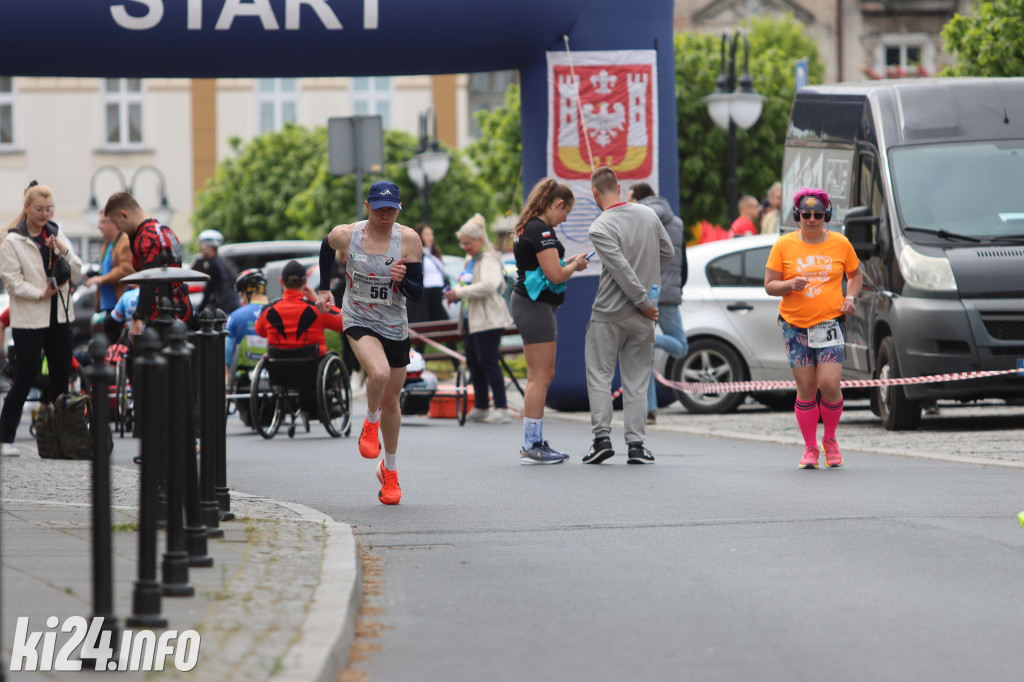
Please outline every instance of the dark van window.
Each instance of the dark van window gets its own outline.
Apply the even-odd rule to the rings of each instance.
[[[765,247],[740,252],[721,257],[711,262],[707,267],[707,275],[709,282],[712,286],[747,287],[763,286],[766,266],[770,251],[770,247]]]

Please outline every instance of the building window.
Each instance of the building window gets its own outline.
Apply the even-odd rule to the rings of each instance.
[[[0,77],[0,149],[11,148],[14,146],[14,89],[13,77]]]
[[[935,75],[935,47],[930,37],[926,34],[887,34],[882,36],[876,49],[876,66],[875,71],[889,78],[914,77],[922,77]]]
[[[108,78],[103,80],[102,96],[104,127],[103,146],[107,148],[126,149],[134,149],[141,148],[144,142],[143,125],[143,109],[144,95],[142,79],[124,79]]]
[[[475,116],[476,112],[485,110],[490,111],[503,105],[506,89],[516,81],[516,71],[496,71],[470,74],[469,89],[469,98],[470,118],[472,122],[472,137],[475,139],[480,137],[481,132]]]
[[[352,109],[354,114],[361,115],[377,114],[381,116],[383,129],[391,128],[391,117],[393,94],[391,77],[357,77],[352,79]]]
[[[262,78],[257,80],[257,113],[258,127],[257,134],[279,130],[287,123],[297,123],[297,117],[299,90],[297,78]]]

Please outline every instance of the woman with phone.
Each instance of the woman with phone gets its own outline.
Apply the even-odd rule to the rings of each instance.
[[[70,281],[80,276],[81,262],[52,220],[54,205],[52,189],[34,182],[25,192],[23,212],[0,234],[0,273],[10,297],[10,325],[17,358],[13,383],[0,412],[0,456],[18,456],[19,452],[13,443],[26,399],[34,381],[40,372],[44,354],[48,365],[50,382],[48,394],[42,398],[49,403],[67,390],[72,360],[72,338],[71,323],[75,316],[70,299]]]
[[[535,185],[525,203],[514,230],[514,253],[519,276],[511,294],[511,313],[522,338],[527,370],[527,383],[524,400],[524,444],[520,452],[520,463],[525,465],[562,463],[569,455],[553,450],[543,436],[543,419],[547,391],[554,377],[557,336],[556,310],[565,300],[565,283],[575,272],[586,269],[588,262],[583,254],[576,254],[567,261],[562,260],[565,250],[555,232],[555,227],[565,221],[574,204],[572,188],[545,177]]]

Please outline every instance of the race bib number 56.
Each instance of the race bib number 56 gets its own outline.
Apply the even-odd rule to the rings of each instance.
[[[392,305],[391,291],[392,283],[390,276],[385,277],[366,275],[355,271],[352,282],[351,294],[355,300],[362,302],[381,305]]]

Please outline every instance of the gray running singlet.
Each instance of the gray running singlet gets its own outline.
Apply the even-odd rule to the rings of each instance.
[[[401,258],[402,228],[398,223],[393,225],[390,243],[385,255],[367,254],[362,247],[362,239],[368,221],[361,221],[355,224],[351,238],[345,272],[346,290],[342,304],[343,328],[360,327],[367,328],[387,339],[402,341],[408,337],[408,321],[405,296],[398,292],[396,283],[391,280],[390,273],[393,263]]]

